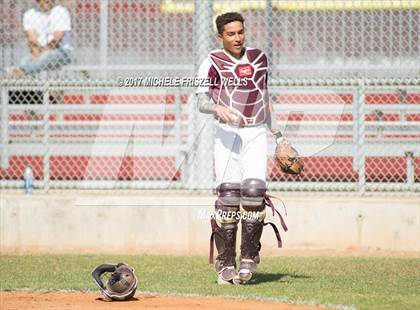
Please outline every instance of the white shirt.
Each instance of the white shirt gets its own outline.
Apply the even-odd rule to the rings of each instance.
[[[38,44],[42,47],[46,47],[53,38],[54,32],[61,31],[65,33],[58,46],[65,49],[72,49],[71,44],[70,32],[71,30],[71,19],[68,10],[62,6],[58,5],[53,7],[50,11],[44,12],[40,10],[36,7],[26,11],[23,17],[23,27],[24,31],[33,31],[37,33],[38,37]]]

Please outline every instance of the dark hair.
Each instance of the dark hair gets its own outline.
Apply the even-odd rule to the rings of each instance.
[[[216,19],[216,23],[217,29],[219,34],[222,34],[224,29],[224,25],[236,21],[242,22],[240,23],[244,24],[244,20],[243,16],[239,13],[235,12],[228,12],[218,16]]]

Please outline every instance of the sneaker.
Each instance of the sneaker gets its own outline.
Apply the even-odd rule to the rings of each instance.
[[[236,271],[234,266],[228,266],[230,267],[225,267],[218,272],[218,281],[217,279],[218,284],[223,285],[229,284],[233,284],[233,280],[237,275]]]
[[[255,273],[257,269],[257,266],[259,262],[259,259],[254,260],[250,259],[241,259],[241,261],[238,274],[237,273],[237,278],[235,278],[233,282],[236,284],[244,284],[249,281],[252,277],[253,273]]]

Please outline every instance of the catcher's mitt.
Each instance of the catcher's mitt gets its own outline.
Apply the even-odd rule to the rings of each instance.
[[[281,169],[285,173],[298,175],[302,172],[304,167],[303,160],[299,155],[296,149],[291,146],[290,143],[284,140],[278,144],[277,144],[275,152],[275,158]]]
[[[126,300],[131,299],[134,295],[136,291],[137,285],[137,279],[134,273],[134,269],[131,267],[123,263],[120,263],[116,265],[110,264],[104,264],[96,267],[94,271],[92,272],[92,276],[95,282],[100,288],[101,293],[104,295],[105,299],[109,301],[114,300]],[[112,273],[107,283],[105,285],[101,278],[103,274],[108,272],[108,273]]]

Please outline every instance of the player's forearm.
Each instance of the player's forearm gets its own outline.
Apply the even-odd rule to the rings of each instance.
[[[272,112],[270,112],[270,114],[267,120],[267,123],[266,123],[269,130],[275,135],[279,134],[281,137],[281,132],[280,128],[277,124],[275,117],[275,114]]]
[[[216,105],[212,100],[207,94],[203,93],[204,94],[198,94],[197,97],[197,104],[198,108],[201,113],[212,114],[216,114]]]
[[[282,136],[281,129],[276,120],[274,111],[272,106],[270,103],[270,107],[269,110],[270,114],[267,118],[267,122],[266,123],[267,127],[271,132],[274,136],[275,135],[277,140],[280,140]]]

